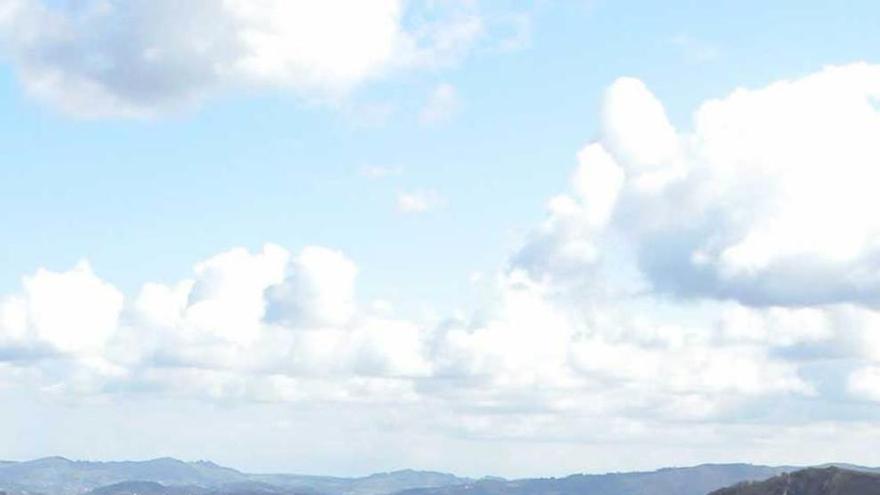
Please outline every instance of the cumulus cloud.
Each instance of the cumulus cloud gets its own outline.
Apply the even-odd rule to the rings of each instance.
[[[552,198],[547,202],[548,217],[530,236],[512,260],[512,265],[529,273],[535,278],[558,283],[567,280],[582,282],[590,278],[588,273],[600,256],[598,240],[610,217],[623,184],[624,176],[622,169],[601,145],[592,144],[587,146],[578,153],[578,165],[572,177],[573,195],[562,194]]]
[[[726,97],[706,102],[695,113],[693,130],[679,132],[670,122],[661,103],[639,79],[621,78],[608,87],[602,107],[600,137],[581,150],[569,192],[550,199],[546,221],[534,229],[510,261],[509,273],[520,273],[554,299],[580,308],[581,318],[608,326],[602,333],[590,327],[572,347],[595,364],[638,356],[639,367],[607,367],[614,375],[639,387],[653,376],[706,377],[715,362],[740,363],[732,376],[717,375],[690,390],[688,385],[676,389],[699,394],[708,412],[720,404],[705,393],[715,386],[757,393],[764,386],[809,395],[817,392],[805,377],[823,360],[838,360],[830,388],[873,398],[873,367],[861,368],[846,379],[848,367],[877,359],[878,243],[880,228],[871,213],[877,200],[866,185],[875,183],[878,148],[872,136],[879,135],[880,113],[877,108],[880,68],[865,64],[828,68],[800,79],[782,81],[760,89],[740,89]],[[676,343],[655,356],[656,342],[645,348],[631,342],[665,327]],[[643,311],[649,323],[633,321],[629,311]],[[627,338],[617,343],[608,337],[626,331]],[[614,308],[626,308],[619,319],[610,318]],[[598,375],[606,371],[581,365]]]
[[[661,103],[637,80],[626,78],[614,82],[606,95],[602,113],[602,138],[592,145],[595,158],[582,159],[581,183],[608,181],[608,170],[622,170],[624,183],[602,189],[618,198],[611,201],[601,193],[591,192],[588,201],[574,202],[565,212],[590,207],[588,203],[597,201],[613,212],[611,224],[597,232],[575,234],[582,254],[596,250],[590,241],[602,236],[617,235],[626,240],[645,278],[654,289],[682,296],[733,299],[749,305],[809,305],[846,302],[874,305],[880,302],[880,279],[878,273],[880,225],[872,212],[878,202],[869,185],[877,181],[878,148],[874,138],[880,130],[880,119],[875,102],[880,90],[880,68],[866,64],[832,67],[800,79],[780,82],[757,90],[740,89],[727,97],[704,103],[695,113],[693,131],[680,133],[669,122]],[[532,244],[552,236],[570,237],[571,226],[550,229]],[[576,223],[586,229],[590,221]],[[551,222],[561,216],[551,212]]]
[[[283,281],[271,288],[268,294],[268,316],[270,321],[283,322],[290,326],[315,325],[340,326],[348,322],[354,311],[354,283],[357,269],[353,262],[346,258],[342,253],[318,247],[307,247],[292,263]]]
[[[649,174],[657,173],[658,169],[669,168],[674,165],[678,152],[678,137],[675,130],[669,122],[663,106],[639,79],[624,77],[614,82],[604,95],[601,118],[602,137],[601,142],[621,163],[634,171]]]
[[[354,285],[357,266],[341,252],[311,245],[294,254],[276,245],[269,245],[254,253],[238,247],[195,265],[192,278],[170,285],[148,283],[135,296],[126,298],[113,286],[97,277],[85,262],[64,273],[41,270],[24,280],[22,292],[0,301],[0,362],[36,371],[40,381],[59,393],[103,393],[152,391],[217,399],[258,400],[284,400],[288,397],[308,398],[307,387],[292,395],[284,389],[300,382],[319,383],[339,376],[333,383],[352,394],[360,389],[385,386],[393,391],[395,377],[424,375],[429,368],[422,351],[421,326],[356,306]],[[340,391],[325,391],[331,396]]]
[[[93,0],[60,4],[41,0],[1,0],[0,5],[0,47],[11,60],[28,92],[73,114],[95,117],[144,117],[192,105],[217,92],[235,88],[284,88],[311,99],[335,99],[367,81],[406,68],[432,68],[456,63],[482,34],[481,18],[473,6],[406,4],[399,0],[364,2],[337,0],[322,2],[275,0],[241,1],[199,0],[183,3],[166,0],[103,1]]]
[[[116,331],[124,297],[116,288],[97,277],[87,262],[82,262],[66,273],[56,273],[43,269],[30,276],[24,278],[22,295],[4,299],[0,305],[0,320],[4,331],[0,334],[7,345],[45,346],[50,352],[94,354],[100,353],[108,340]]]

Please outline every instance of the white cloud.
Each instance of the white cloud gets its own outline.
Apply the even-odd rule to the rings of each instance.
[[[880,95],[880,68],[864,64],[829,68],[801,79],[776,83],[764,89],[736,91],[728,97],[704,103],[695,114],[693,132],[678,132],[671,126],[659,101],[639,81],[624,77],[610,87],[603,106],[601,139],[592,145],[594,158],[586,158],[573,189],[591,178],[600,184],[611,170],[624,170],[623,184],[588,192],[589,199],[575,202],[566,211],[590,208],[612,218],[608,226],[594,232],[586,218],[565,223],[552,214],[549,221],[559,223],[530,243],[548,242],[558,250],[577,239],[580,253],[604,248],[594,246],[598,239],[618,236],[631,251],[618,256],[634,256],[645,279],[657,290],[688,296],[733,299],[752,305],[792,305],[852,302],[873,305],[880,301],[880,279],[877,268],[880,257],[880,223],[872,213],[880,204],[870,185],[878,180],[875,164],[880,157],[875,137],[880,131],[880,114],[872,101]],[[595,256],[587,256],[583,262],[593,263]],[[568,241],[546,241],[554,236]]]
[[[425,125],[438,124],[449,120],[457,111],[460,105],[459,99],[455,87],[447,83],[441,83],[432,90],[420,113],[419,118],[420,122]]]
[[[368,81],[402,69],[451,65],[463,57],[482,32],[480,17],[474,7],[406,4],[400,0],[362,2],[339,0],[320,2],[277,0],[242,1],[197,0],[183,4],[168,0],[136,0],[123,2],[95,0],[60,4],[43,0],[1,0],[0,5],[0,47],[11,60],[28,92],[73,114],[94,117],[144,117],[193,105],[214,93],[236,88],[285,88],[308,98],[335,99]]]
[[[581,199],[584,210],[584,218],[590,227],[595,229],[604,227],[610,219],[625,178],[623,170],[601,146],[596,144],[590,144],[578,153],[578,166],[572,179],[572,187]]]
[[[397,208],[401,213],[414,214],[424,213],[435,209],[445,205],[445,199],[439,193],[429,190],[415,190],[417,191],[403,192],[399,193],[397,197]]]
[[[192,277],[172,285],[146,284],[138,295],[125,301],[118,291],[95,276],[85,263],[64,274],[42,271],[27,279],[22,294],[5,299],[0,312],[0,359],[9,360],[10,352],[20,352],[11,362],[19,367],[35,369],[54,394],[156,393],[213,400],[358,400],[365,387],[373,391],[375,400],[445,400],[463,411],[582,411],[640,417],[631,407],[664,409],[669,417],[692,417],[697,413],[675,403],[701,402],[701,416],[713,416],[746,399],[775,394],[812,395],[813,389],[798,374],[796,364],[769,356],[767,342],[777,345],[828,340],[827,329],[803,331],[795,319],[791,339],[774,340],[753,332],[730,331],[738,320],[699,319],[690,329],[656,316],[658,305],[640,321],[629,305],[606,301],[587,313],[515,271],[498,279],[497,302],[469,319],[453,320],[436,327],[393,318],[387,309],[380,314],[357,304],[355,290],[356,266],[342,252],[310,246],[295,254],[270,244],[257,253],[235,248],[196,265]],[[56,350],[54,357],[38,359],[20,350],[39,343]],[[746,322],[761,317],[746,314]]]
[[[111,285],[98,278],[87,262],[81,262],[68,272],[56,273],[42,269],[23,279],[23,295],[6,299],[0,303],[0,322],[3,336],[0,340],[12,343],[41,345],[61,354],[86,355],[101,354],[104,346],[117,329],[124,296]]]
[[[604,97],[602,109],[602,144],[622,164],[641,174],[656,174],[658,169],[674,167],[679,151],[679,140],[675,130],[669,122],[661,102],[655,98],[640,80],[632,78],[620,78],[611,85]]]
[[[874,401],[880,402],[880,366],[871,366],[858,369],[849,375],[847,384],[848,390],[854,396]]]
[[[234,342],[246,342],[255,339],[259,331],[258,323],[266,312],[265,291],[282,283],[284,270],[288,262],[289,253],[279,247],[268,244],[261,254],[253,255],[240,248],[216,256],[195,266],[195,282],[188,293],[183,318],[193,330]]]
[[[547,217],[511,259],[510,274],[523,273],[549,297],[577,310],[585,325],[571,345],[578,367],[593,376],[613,377],[650,398],[645,385],[660,376],[665,382],[651,387],[669,391],[667,404],[698,398],[703,410],[714,415],[740,401],[718,395],[725,391],[741,395],[791,393],[809,396],[818,393],[808,379],[814,362],[837,359],[836,371],[817,378],[831,389],[872,397],[872,375],[865,370],[852,375],[848,383],[840,378],[853,363],[877,359],[876,307],[880,294],[877,266],[880,228],[869,212],[880,206],[866,184],[876,183],[875,163],[880,149],[870,136],[880,135],[880,115],[874,103],[880,93],[880,68],[857,64],[827,69],[798,80],[780,82],[759,90],[738,90],[728,97],[707,102],[696,113],[694,131],[681,133],[670,124],[662,105],[638,79],[622,78],[609,87],[603,104],[601,138],[583,149],[571,185],[572,192],[550,199]],[[660,345],[641,340],[665,327],[675,340]],[[626,359],[640,364],[621,365]]]
[[[308,247],[291,263],[283,280],[269,289],[267,295],[269,304],[268,315],[271,321],[279,321],[291,326],[315,325],[338,326],[345,325],[354,314],[354,285],[357,269],[353,262],[339,252],[320,247]]]

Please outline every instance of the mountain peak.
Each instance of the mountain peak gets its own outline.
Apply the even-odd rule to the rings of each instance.
[[[72,464],[76,462],[65,457],[59,456],[50,456],[41,458],[29,462],[33,464],[49,465],[50,464]]]
[[[152,459],[146,462],[158,463],[179,464],[186,464],[185,462],[175,458],[166,456]]]

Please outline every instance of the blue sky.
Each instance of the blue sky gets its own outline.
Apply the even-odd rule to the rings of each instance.
[[[499,254],[513,249],[524,231],[540,218],[543,201],[565,183],[573,162],[573,151],[596,133],[595,113],[604,87],[621,75],[639,76],[663,100],[673,121],[687,126],[692,111],[703,99],[720,96],[739,86],[756,87],[777,79],[801,75],[827,65],[869,58],[880,37],[871,26],[871,14],[857,15],[824,2],[710,5],[704,3],[546,2],[512,11],[529,15],[532,32],[527,46],[506,54],[480,48],[453,67],[380,80],[357,90],[344,105],[387,105],[395,110],[380,124],[365,124],[349,112],[303,103],[295,93],[268,91],[225,95],[197,108],[145,121],[83,119],[60,113],[24,95],[10,65],[3,67],[2,116],[4,157],[2,206],[13,226],[3,234],[2,289],[14,290],[21,275],[42,266],[63,269],[86,257],[104,277],[125,288],[135,289],[146,280],[175,281],[196,261],[232,246],[258,247],[269,241],[292,247],[316,242],[344,249],[366,266],[365,286],[397,296],[413,293],[423,300],[454,306],[470,272],[497,269]],[[428,127],[417,126],[418,113],[433,85],[444,82],[455,85],[462,107],[450,122]],[[400,217],[393,205],[397,190],[434,189],[448,199],[446,207],[423,218]],[[399,168],[398,176],[369,181],[358,172],[367,167]],[[709,60],[694,59],[687,51],[710,50]]]
[[[302,5],[266,1],[263,12],[229,11],[208,0],[177,14],[163,2],[0,0],[0,213],[0,315],[27,314],[0,320],[0,391],[12,402],[0,457],[22,458],[59,453],[75,457],[203,456],[253,469],[283,469],[347,474],[416,465],[475,474],[547,474],[729,460],[783,463],[832,461],[880,462],[855,435],[880,429],[880,339],[875,335],[880,284],[874,279],[876,226],[847,198],[869,198],[874,123],[861,103],[876,101],[877,6],[872,2],[618,2],[596,1],[364,3],[345,21]],[[30,448],[9,443],[37,417],[70,417],[70,427],[86,432],[124,421],[131,402],[145,411],[143,435],[128,433],[125,442],[42,438]],[[151,282],[206,308],[173,321],[140,295]],[[251,424],[286,424],[291,438],[319,431],[327,446],[309,455],[272,444],[274,432]],[[631,354],[678,378],[658,396],[646,374],[626,369]],[[828,460],[806,455],[804,446],[821,445],[828,430],[854,432]],[[200,415],[230,429],[204,453],[198,449],[209,435],[187,418]],[[728,361],[746,370],[733,379],[716,369],[695,384],[684,377],[703,373],[704,359]],[[534,458],[474,461],[535,443]],[[748,442],[722,449],[750,427],[755,439],[778,441],[770,451]],[[153,433],[190,430],[177,445],[155,445]],[[299,14],[325,27],[330,39],[284,19]],[[679,181],[674,188],[644,195],[641,180]],[[642,177],[642,162],[667,168],[673,179]],[[358,457],[380,443],[400,448],[373,459]],[[839,243],[813,237],[804,220],[812,219]],[[845,166],[837,174],[823,161],[837,149]],[[811,210],[816,191],[829,194],[829,210]],[[237,352],[263,356],[264,362],[229,363]],[[227,453],[245,437],[255,456]],[[346,432],[360,443],[351,451],[331,431]],[[605,215],[598,199],[613,189],[612,213]],[[276,43],[235,45],[255,33]],[[435,453],[406,451],[414,437]],[[198,32],[213,19],[231,31]],[[804,288],[807,278],[830,281],[825,289]],[[597,425],[620,429],[618,438],[605,438]],[[441,411],[433,421],[417,420],[431,406]],[[203,35],[215,53],[190,46]],[[706,108],[703,124],[694,129],[693,112]],[[689,430],[700,439],[676,449]],[[214,258],[242,246],[248,255]],[[615,184],[618,168],[632,187]],[[534,360],[522,351],[539,341]],[[305,39],[305,55],[288,48]],[[614,459],[590,459],[605,448]],[[775,91],[777,81],[803,81]],[[651,216],[661,210],[682,223]],[[352,415],[330,416],[342,404]],[[388,408],[399,423],[383,423]],[[290,345],[283,357],[268,350]],[[259,298],[257,317],[247,304]],[[265,13],[275,24],[252,20]],[[782,421],[786,434],[769,432]]]

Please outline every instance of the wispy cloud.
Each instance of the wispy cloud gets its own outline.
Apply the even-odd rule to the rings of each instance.
[[[424,125],[429,125],[441,123],[450,120],[460,107],[460,100],[456,89],[453,85],[446,83],[441,83],[434,88],[429,95],[419,115],[419,121]]]
[[[399,193],[397,199],[397,208],[401,213],[414,214],[424,213],[441,207],[445,205],[446,201],[444,197],[435,191],[431,190],[416,190],[418,191],[404,192]]]
[[[685,34],[678,34],[670,39],[670,43],[679,48],[683,58],[688,62],[697,64],[711,62],[719,58],[721,54],[718,47],[704,40]]]

